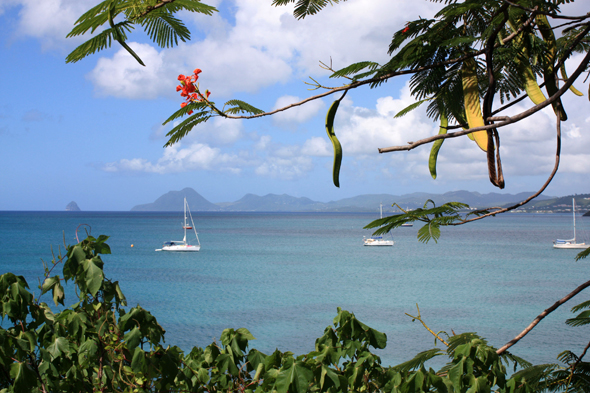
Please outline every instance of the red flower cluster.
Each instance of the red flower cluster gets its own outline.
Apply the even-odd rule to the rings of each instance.
[[[205,100],[209,98],[210,93],[207,89],[204,96],[198,91],[198,87],[195,85],[198,79],[198,75],[203,71],[197,68],[192,75],[186,76],[181,74],[177,77],[181,84],[176,87],[176,92],[181,91],[180,95],[185,98],[186,102],[181,103],[181,108],[184,108],[188,103],[193,102],[199,102],[205,99]],[[192,110],[187,113],[190,115],[194,112]]]

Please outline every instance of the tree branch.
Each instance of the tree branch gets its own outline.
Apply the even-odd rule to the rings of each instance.
[[[578,287],[573,291],[566,296],[555,303],[536,317],[531,324],[518,335],[502,347],[497,350],[496,352],[498,355],[503,353],[509,348],[515,344],[523,338],[527,334],[543,319],[552,312],[556,310],[560,306],[575,296],[579,293],[586,288],[590,286],[590,281],[588,281]]]
[[[414,74],[419,72],[455,64],[463,61],[467,59],[475,57],[485,53],[485,48],[457,58],[444,61],[430,65],[408,70],[395,71],[381,76],[351,83],[340,87],[333,88],[326,92],[307,98],[303,100],[275,110],[254,115],[231,116],[225,113],[214,106],[211,108],[222,117],[230,119],[250,119],[268,116],[299,106],[311,101],[331,95],[340,91],[354,89],[367,84],[382,82],[397,76]],[[534,21],[534,14],[519,29],[512,33],[503,40],[504,44],[508,43]],[[500,46],[497,42],[493,48]]]

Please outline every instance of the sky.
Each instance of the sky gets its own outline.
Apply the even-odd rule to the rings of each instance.
[[[65,38],[79,16],[94,5],[97,0],[0,0],[0,210],[62,210],[73,200],[85,211],[126,211],[139,204],[150,203],[168,191],[191,187],[212,203],[236,201],[246,194],[286,194],[326,202],[363,194],[465,191],[518,193],[538,191],[552,170],[555,156],[555,118],[550,108],[500,131],[506,188],[500,191],[489,182],[484,152],[465,137],[445,141],[439,155],[436,181],[431,178],[428,168],[429,144],[409,152],[379,154],[377,148],[401,145],[438,133],[438,126],[421,109],[395,120],[395,113],[413,102],[406,77],[393,79],[375,89],[364,87],[349,92],[340,105],[334,128],[344,150],[339,189],[332,184],[332,147],[324,126],[326,111],[337,94],[268,118],[249,120],[225,120],[218,117],[194,129],[185,139],[169,148],[163,148],[170,126],[161,124],[178,109],[182,99],[176,91],[177,76],[201,68],[200,87],[212,91],[210,99],[218,103],[238,98],[267,111],[319,93],[309,88],[310,77],[330,86],[342,85],[344,80],[328,79],[330,73],[319,66],[321,61],[338,69],[358,61],[386,62],[388,45],[394,32],[416,17],[432,17],[442,4],[411,0],[349,0],[303,20],[294,19],[291,7],[273,7],[270,0],[206,0],[220,11],[213,16],[180,14],[192,33],[192,40],[172,48],[158,48],[140,28],[130,35],[128,43],[147,64],[143,68],[118,44],[76,63],[67,65],[64,57],[87,38]],[[590,138],[582,136],[590,121],[589,98],[566,94],[563,101],[570,120],[562,124],[563,141],[560,170],[544,195],[559,196],[587,192],[590,168]],[[569,14],[587,13],[581,1],[563,8]],[[589,84],[581,78],[575,85],[586,94]],[[531,101],[522,101],[512,114],[532,106]],[[567,66],[571,74],[579,57],[575,55]]]

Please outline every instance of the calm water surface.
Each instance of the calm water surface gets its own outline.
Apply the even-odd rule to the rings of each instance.
[[[434,347],[433,337],[417,322],[413,322],[404,313],[416,314],[417,303],[424,319],[434,331],[476,332],[488,339],[491,345],[499,347],[514,337],[545,309],[590,278],[587,260],[575,262],[576,250],[555,250],[551,248],[553,239],[571,236],[571,215],[531,215],[507,214],[459,227],[445,229],[438,243],[421,244],[416,238],[418,226],[395,230],[393,247],[362,247],[362,237],[371,235],[362,227],[376,217],[370,214],[312,213],[197,213],[193,215],[202,245],[201,252],[190,254],[154,252],[164,241],[182,239],[182,213],[90,212],[0,212],[0,273],[11,272],[24,275],[34,289],[42,272],[41,259],[51,261],[51,245],[56,252],[61,244],[75,244],[75,231],[79,224],[90,224],[93,236],[108,235],[112,254],[104,256],[106,277],[119,281],[131,307],[138,304],[152,312],[167,331],[166,342],[189,351],[192,346],[205,346],[218,338],[224,328],[247,327],[257,339],[252,345],[267,354],[277,348],[298,354],[311,351],[315,340],[331,322],[338,307],[354,312],[361,321],[388,334],[388,348],[377,352],[385,364],[395,364],[407,360],[417,352]],[[590,297],[590,293],[583,294],[549,316],[513,349],[514,353],[536,363],[553,362],[560,351],[570,349],[580,353],[588,341],[586,328],[569,328],[562,322],[573,315],[568,309]],[[590,218],[579,218],[579,229],[590,228]]]

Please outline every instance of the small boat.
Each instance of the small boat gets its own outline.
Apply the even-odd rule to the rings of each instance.
[[[563,240],[558,238],[554,243],[553,247],[559,249],[586,249],[590,247],[590,244],[583,243],[578,243],[576,240],[576,228],[575,205],[575,200],[573,197],[573,229],[574,231],[572,239]]]
[[[385,240],[380,236],[373,236],[369,238],[363,237],[364,246],[393,246],[395,241],[391,240]],[[380,218],[383,218],[382,213],[382,204],[380,204]]]
[[[185,252],[195,252],[200,250],[200,242],[194,224],[192,215],[185,197],[184,199],[184,224],[183,222],[184,237],[182,241],[169,241],[164,243],[161,249],[157,249],[154,251],[162,251]],[[196,238],[197,245],[191,245],[187,240],[187,230],[193,230]],[[190,219],[190,223],[188,222],[187,217],[187,212]]]

